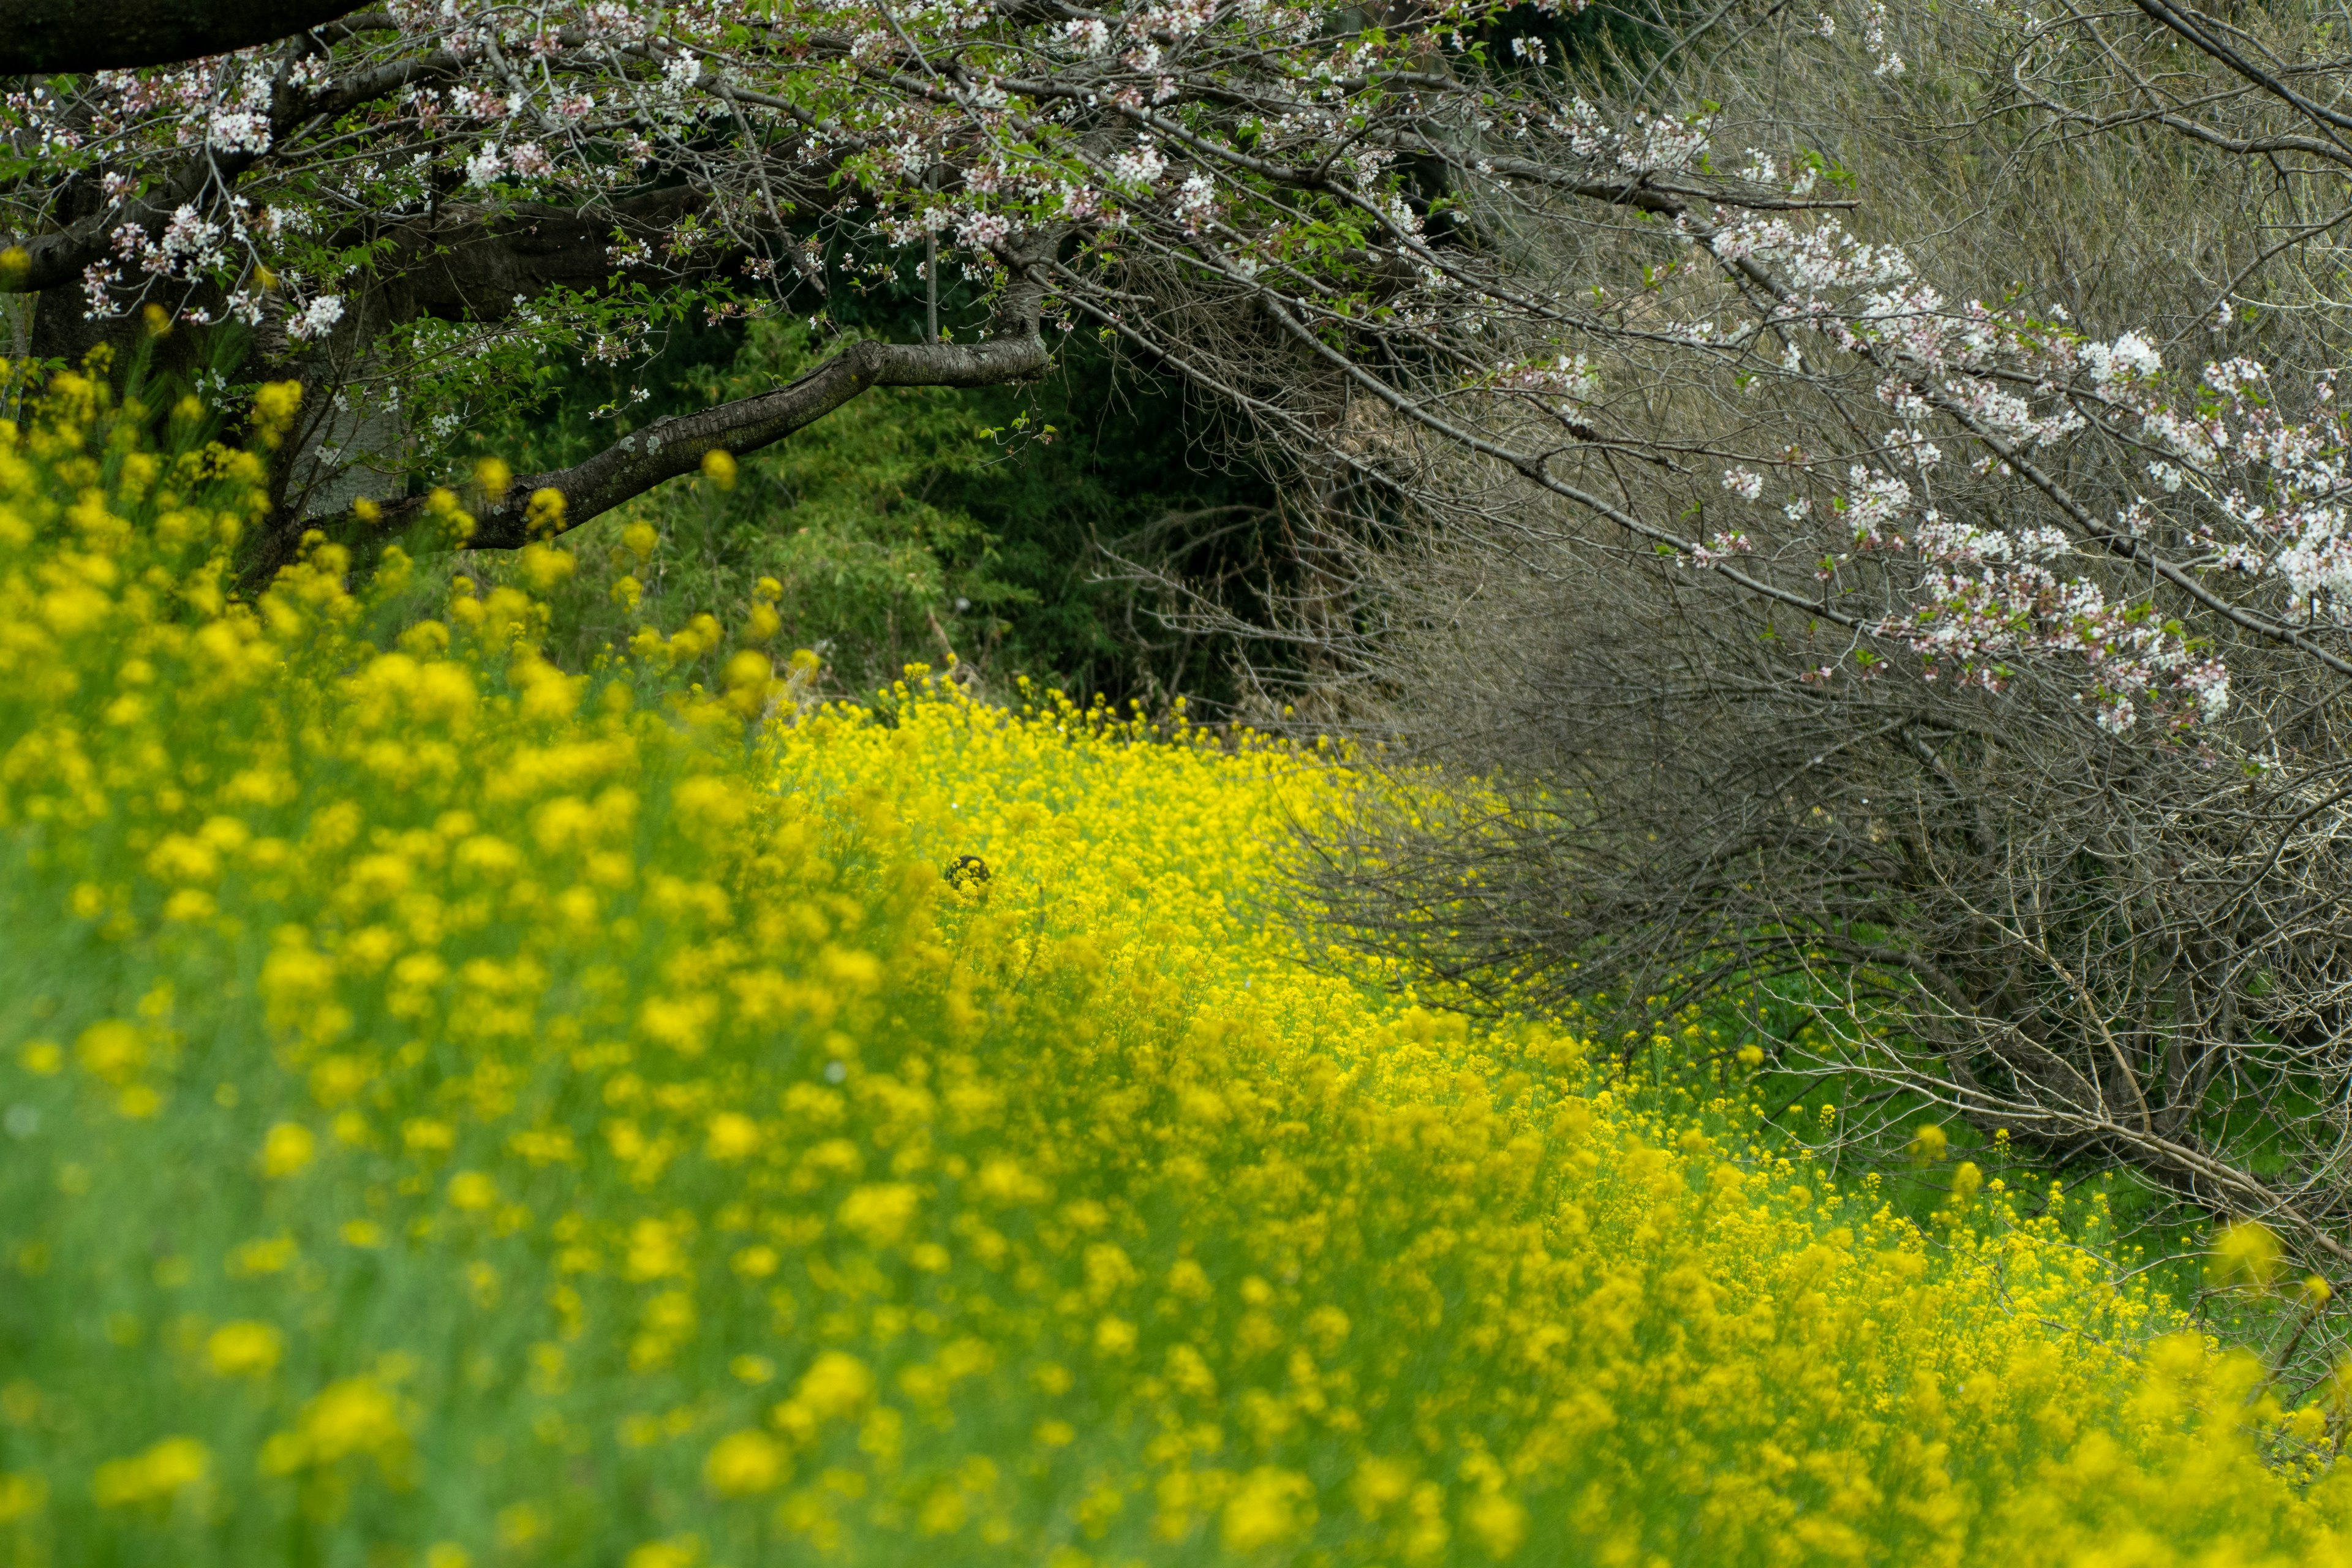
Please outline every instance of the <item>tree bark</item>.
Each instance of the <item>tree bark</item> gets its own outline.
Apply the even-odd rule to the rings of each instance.
[[[81,72],[164,65],[219,54],[289,37],[362,9],[373,0],[0,0],[0,76]]]
[[[746,453],[772,444],[820,419],[873,386],[980,387],[1020,380],[1043,373],[1050,359],[1040,328],[1045,274],[1059,234],[1033,237],[1031,247],[1012,259],[1015,274],[998,309],[992,337],[980,342],[910,344],[860,341],[782,387],[686,415],[660,419],[571,468],[515,477],[502,495],[483,499],[474,509],[474,531],[464,542],[468,548],[509,549],[574,529],[667,479],[696,472],[710,450]],[[380,517],[353,542],[371,547],[398,540],[426,518],[428,500],[411,497],[383,506]],[[299,552],[302,523],[280,520],[246,565],[247,577],[265,580]],[[551,489],[563,498],[560,516],[532,525],[532,498]]]
[[[637,278],[656,286],[667,278],[718,272],[741,258],[740,249],[717,248],[664,269],[631,267],[613,258],[610,248],[615,235],[657,239],[666,228],[707,205],[707,195],[681,184],[579,208],[528,204],[489,216],[449,208],[438,219],[420,219],[354,231],[341,245],[389,238],[378,287],[389,320],[403,321],[420,315],[474,321],[503,321],[524,300],[557,288],[595,291],[616,279]]]
[[[528,512],[531,498],[542,489],[556,489],[565,500],[561,531],[578,526],[668,479],[695,472],[713,448],[740,454],[772,444],[823,417],[870,387],[884,385],[973,387],[1001,384],[1040,373],[1048,362],[1045,344],[1034,329],[977,344],[909,344],[861,341],[782,388],[690,414],[660,419],[572,468],[516,478],[504,496],[481,506],[469,547],[515,549],[529,541]],[[406,521],[423,509],[423,501],[411,500],[387,511],[386,522]]]

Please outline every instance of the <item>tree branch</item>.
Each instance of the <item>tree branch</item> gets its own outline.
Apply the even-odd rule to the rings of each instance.
[[[163,65],[220,54],[289,37],[361,10],[368,0],[0,0],[0,76],[82,72]]]
[[[23,239],[9,254],[16,258],[0,267],[0,292],[39,292],[77,279],[86,267],[110,255],[111,235],[126,224],[153,234],[162,231],[180,205],[194,203],[216,181],[224,196],[236,180],[268,154],[251,151],[232,152],[203,147],[148,196],[89,213],[58,232]],[[457,55],[439,52],[377,66],[310,92],[280,91],[271,111],[272,137],[284,136],[313,115],[332,118],[408,85],[453,79],[465,64]],[[0,0],[1,9],[20,0]]]
[[[392,242],[382,266],[382,289],[391,319],[404,320],[422,313],[448,320],[502,321],[515,310],[518,297],[534,298],[553,288],[596,289],[616,275],[657,276],[614,260],[609,248],[614,232],[650,238],[709,204],[708,195],[681,184],[578,208],[530,203],[486,214],[446,208],[437,217],[411,220],[383,231]],[[698,257],[691,267],[672,268],[669,272],[719,270],[739,251]],[[356,229],[335,243],[356,246],[371,236]]]
[[[974,387],[999,384],[1036,375],[1050,359],[1039,328],[1044,280],[1058,235],[1037,237],[1034,248],[1013,259],[1014,276],[996,315],[995,335],[981,342],[911,344],[861,341],[781,388],[696,412],[660,419],[572,468],[517,477],[504,493],[477,508],[475,531],[466,542],[471,548],[517,549],[534,536],[530,515],[532,498],[543,490],[557,491],[564,500],[559,525],[539,529],[539,537],[574,529],[667,479],[696,472],[710,450],[746,453],[772,444],[814,422],[873,386]],[[415,497],[385,507],[371,531],[377,539],[397,538],[423,518],[428,502]],[[299,529],[286,528],[272,538],[252,569],[265,575],[291,558]]]

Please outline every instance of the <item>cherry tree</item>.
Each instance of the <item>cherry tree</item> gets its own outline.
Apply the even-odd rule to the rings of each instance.
[[[1505,268],[1463,230],[1461,182],[1517,176],[1475,152],[1492,136],[1541,140],[1559,119],[1557,81],[1492,69],[1476,37],[1494,8],[1449,5],[1382,18],[1258,1],[1101,9],[1055,4],[646,5],[604,0],[583,5],[391,5],[328,20],[278,42],[163,68],[26,78],[5,98],[13,153],[0,286],[38,295],[32,351],[67,356],[143,321],[246,334],[230,379],[293,376],[306,385],[307,446],[331,460],[289,466],[281,554],[367,426],[397,440],[375,469],[445,468],[448,438],[525,365],[552,353],[625,363],[680,315],[803,310],[919,258],[935,291],[942,269],[987,292],[989,324],[911,343],[854,342],[793,385],[635,433],[572,470],[524,476],[476,509],[475,545],[519,543],[533,524],[574,526],[723,448],[740,452],[783,437],[873,384],[972,385],[1036,375],[1065,332],[1104,332],[1229,393],[1276,436],[1318,437],[1329,387],[1259,388],[1229,361],[1233,304],[1277,325],[1311,366],[1323,339],[1441,345],[1457,362],[1479,313],[1513,308],[1479,281]],[[397,494],[378,510],[387,530],[415,518]]]
[[[1947,300],[1896,244],[1849,231],[1855,205],[1780,126],[1731,127],[1634,55],[1615,68],[1568,70],[1495,7],[1452,4],[1368,13],[1242,0],[1097,10],[1058,3],[432,5],[420,0],[329,18],[279,41],[154,68],[24,77],[5,99],[14,164],[0,202],[0,286],[37,296],[29,348],[54,356],[164,324],[235,338],[227,376],[301,380],[313,461],[289,465],[280,553],[343,469],[437,471],[464,423],[549,353],[625,363],[669,320],[800,309],[919,261],[986,290],[988,324],[914,342],[853,342],[794,384],[635,431],[570,470],[522,476],[473,510],[478,547],[581,523],[704,459],[779,440],[873,384],[976,385],[1037,375],[1068,331],[1097,331],[1213,390],[1293,458],[1442,506],[1412,454],[1466,455],[1723,580],[1847,629],[1865,661],[1903,651],[1926,677],[1998,687],[2019,659],[2075,661],[2100,723],[2189,725],[2224,710],[2231,679],[2197,627],[2069,560],[2124,563],[2199,612],[2347,672],[2333,622],[2343,562],[2329,384],[2302,388],[2315,417],[2286,421],[2259,363],[2172,363],[2136,325],[2103,336],[2021,308]],[[1593,465],[1656,443],[1610,387],[1728,378],[1790,389],[1837,408],[1840,439],[1778,443],[1745,413],[1674,445],[1719,478],[1713,528],[1694,529],[1677,483],[1612,493],[1590,482]],[[1898,79],[1908,68],[1881,4],[1797,32],[1845,69]],[[2126,506],[2071,492],[2041,455],[2098,440],[2154,454]],[[1937,505],[1941,475],[1960,465],[2022,480],[2035,510],[2016,527],[1988,527]],[[2023,70],[2072,34],[2023,15],[1997,25]],[[1690,27],[1686,53],[1715,32],[1790,27],[1778,10],[1733,11]],[[1567,269],[1541,259],[1545,236],[1580,227],[1612,239]],[[413,524],[423,506],[394,485],[365,510],[383,531]],[[2275,586],[2249,595],[2214,586],[2217,573]],[[398,449],[367,454],[363,426]]]

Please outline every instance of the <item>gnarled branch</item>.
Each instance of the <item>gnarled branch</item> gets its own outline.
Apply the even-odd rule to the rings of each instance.
[[[0,76],[130,68],[181,62],[261,44],[310,29],[362,9],[368,0],[0,0]]]
[[[782,387],[688,414],[660,419],[571,468],[515,477],[503,494],[478,506],[470,548],[517,549],[532,538],[531,500],[545,489],[564,498],[560,521],[540,535],[570,531],[668,479],[695,472],[714,448],[740,454],[766,447],[817,421],[869,388],[882,385],[968,387],[1001,384],[1042,374],[1050,359],[1039,328],[1045,269],[1059,235],[1044,236],[1012,259],[1016,271],[997,312],[992,336],[980,342],[892,343],[861,340]],[[371,531],[379,539],[396,538],[422,520],[427,502],[411,497],[386,508]],[[270,538],[251,569],[266,574],[291,558],[299,531],[289,527]]]

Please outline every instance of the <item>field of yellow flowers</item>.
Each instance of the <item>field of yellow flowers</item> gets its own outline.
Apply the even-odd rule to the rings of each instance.
[[[1737,1079],[1640,1088],[1595,1063],[1570,1019],[1475,1030],[1363,974],[1307,969],[1278,905],[1287,826],[1346,806],[1347,771],[1325,755],[1122,721],[1055,700],[1008,713],[916,681],[870,710],[796,708],[807,665],[770,662],[757,604],[567,674],[535,651],[545,609],[524,591],[468,584],[417,620],[396,552],[355,592],[349,557],[324,542],[257,598],[235,594],[229,551],[264,508],[259,459],[194,441],[195,408],[124,418],[93,382],[64,377],[21,427],[0,424],[0,1564],[589,1565],[1369,1563],[2311,1563],[2352,1562],[2328,1403],[2286,1411],[2255,1363],[2207,1344],[1992,1183],[1919,1226],[1765,1144]],[[524,552],[520,578],[551,588],[572,559],[544,543]],[[274,391],[249,420],[263,443],[292,410]]]

